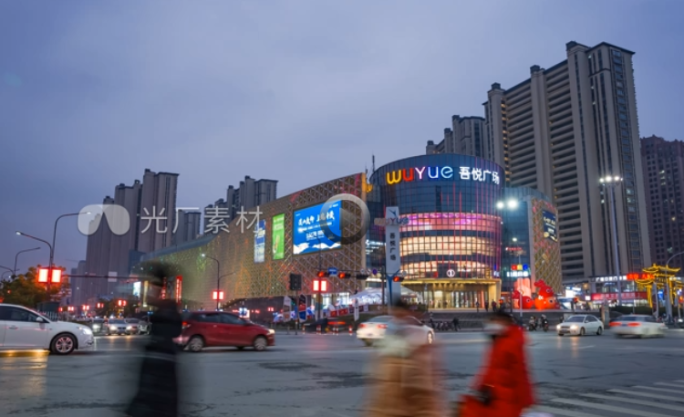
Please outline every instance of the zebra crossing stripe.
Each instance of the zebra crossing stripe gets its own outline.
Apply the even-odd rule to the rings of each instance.
[[[645,392],[633,391],[621,389],[610,389],[609,391],[623,394],[627,394],[630,396],[634,396],[647,397],[651,399],[678,402],[684,403],[684,398],[678,397],[668,396],[653,394]]]
[[[684,385],[679,384],[675,384],[662,382],[660,382],[653,384],[656,385],[662,386],[673,387],[683,389],[684,389]]]
[[[661,393],[666,393],[681,394],[681,390],[676,390],[666,389],[658,387],[641,386],[637,385],[632,388],[636,388],[650,390],[654,390]]]
[[[579,394],[585,397],[589,397],[599,399],[616,401],[620,402],[636,404],[649,407],[659,408],[667,410],[676,411],[684,411],[684,406],[673,405],[641,400],[630,398],[603,395],[593,394]]]
[[[552,400],[554,402],[594,409],[621,413],[623,415],[634,415],[640,417],[673,417],[672,415],[668,415],[641,410],[635,410],[627,408],[600,404],[590,403],[583,401],[577,400],[556,398]]]
[[[532,410],[555,415],[569,417],[605,417],[603,416],[596,415],[594,414],[590,414],[582,412],[578,412],[573,410],[562,409],[553,407],[545,406],[535,406]]]

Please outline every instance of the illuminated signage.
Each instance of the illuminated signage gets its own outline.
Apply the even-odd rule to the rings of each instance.
[[[254,263],[263,263],[265,259],[265,220],[260,220],[257,225],[255,230],[254,253]]]
[[[552,240],[557,242],[558,240],[557,233],[557,229],[556,216],[548,211],[544,210],[543,209],[542,214],[544,226],[544,237]]]
[[[285,218],[284,214],[280,214],[273,217],[272,226],[272,251],[274,260],[279,260],[284,258],[284,249],[285,227]]]
[[[491,182],[495,184],[500,184],[499,172],[464,166],[459,167],[459,171],[455,172],[454,168],[449,166],[437,167],[424,166],[405,169],[394,170],[386,173],[386,185],[393,185],[402,182],[410,182],[420,180],[448,180],[458,178],[465,181]]]
[[[298,210],[294,212],[293,227],[293,255],[315,253],[324,250],[335,249],[341,247],[341,221],[340,217],[341,201],[336,201],[331,205],[326,213],[320,214],[324,204],[320,204],[312,207]],[[321,222],[326,222],[330,232],[327,236],[321,228]]]
[[[530,277],[530,273],[528,265],[524,264],[513,264],[515,265],[511,265],[510,270],[507,274],[509,278],[523,278]]]

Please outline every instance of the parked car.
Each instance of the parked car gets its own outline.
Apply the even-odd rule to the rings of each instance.
[[[611,332],[618,337],[625,336],[650,337],[664,337],[667,328],[666,324],[657,322],[655,318],[649,315],[624,315],[610,323]]]
[[[586,336],[584,335],[594,334],[599,336],[603,334],[604,327],[602,322],[596,317],[592,315],[574,315],[564,320],[561,324],[556,326],[558,336],[571,335]]]
[[[70,354],[75,350],[85,350],[93,347],[94,339],[92,330],[87,326],[66,322],[54,321],[34,311],[21,306],[8,304],[0,304],[0,349],[41,349],[50,350],[53,354],[64,355]]]
[[[392,316],[383,315],[385,316],[377,316],[366,322],[359,325],[356,334],[358,339],[364,342],[365,346],[372,346],[374,342],[383,339],[388,325],[393,320]],[[406,317],[409,323],[416,326],[416,328],[423,332],[425,339],[428,344],[432,344],[434,342],[435,334],[433,329],[413,317]]]
[[[207,347],[236,347],[241,350],[249,345],[258,351],[263,351],[269,346],[275,346],[275,331],[249,321],[231,313],[198,311],[184,314],[182,335],[174,340],[180,346],[192,352],[198,352]]]

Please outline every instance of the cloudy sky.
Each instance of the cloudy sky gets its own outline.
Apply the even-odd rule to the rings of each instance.
[[[536,64],[547,68],[565,59],[565,43],[572,40],[591,46],[604,41],[635,51],[635,71],[641,134],[684,139],[682,119],[684,29],[681,25],[684,2],[632,0],[552,2],[541,0],[404,1],[392,0],[338,1],[315,0],[93,1],[4,0],[0,8],[0,265],[13,267],[15,253],[38,243],[14,234],[17,229],[50,241],[55,218],[111,196],[115,185],[141,179],[144,169],[179,173],[178,205],[202,207],[224,196],[227,185],[236,184],[246,175],[279,180],[279,195],[368,168],[375,153],[377,165],[424,152],[426,141],[440,139],[453,114],[482,116],[486,92],[495,81],[507,89],[529,77],[529,66]],[[85,256],[86,238],[77,232],[75,217],[61,220],[55,262],[70,267]],[[19,267],[48,262],[47,248],[20,256]]]

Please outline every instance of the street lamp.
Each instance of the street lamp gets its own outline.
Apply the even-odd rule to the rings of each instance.
[[[73,216],[77,216],[81,214],[79,213],[67,213],[69,214],[64,214],[60,216],[55,220],[53,233],[53,237],[50,256],[49,268],[51,269],[53,268],[54,254],[56,243],[57,225],[59,220],[64,217]],[[86,212],[85,214],[90,214],[90,212]]]
[[[13,277],[16,277],[17,269],[18,258],[19,254],[31,251],[39,250],[41,248],[39,247],[35,247],[37,248],[33,248],[20,251],[15,255],[15,260],[13,272]]]
[[[216,300],[216,308],[217,312],[219,310],[220,302],[220,296],[219,298],[220,292],[220,263],[218,259],[214,258],[203,253],[201,256],[205,258],[211,259],[217,263],[217,280],[216,295],[217,293]]]
[[[622,287],[620,273],[620,268],[618,246],[618,242],[616,220],[617,212],[616,214],[615,195],[615,188],[622,182],[622,178],[618,176],[608,176],[600,178],[600,182],[604,189],[610,188],[611,212],[610,210],[611,217],[613,241],[615,272],[617,279],[618,300],[618,304],[622,305]]]
[[[47,241],[19,231],[15,231],[17,235],[26,237],[35,240],[39,241],[47,245],[50,251],[51,257],[52,258],[53,246]]]

